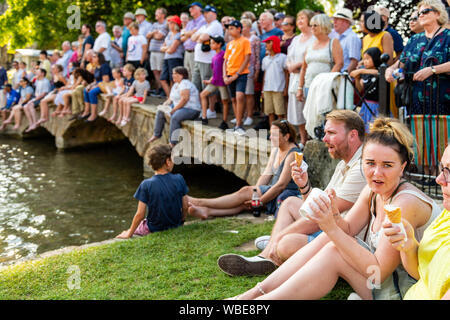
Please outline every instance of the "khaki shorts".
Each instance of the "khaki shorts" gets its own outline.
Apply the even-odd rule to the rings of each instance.
[[[284,115],[286,114],[285,102],[284,99],[283,92],[264,91],[264,110],[265,114],[269,114]]]
[[[226,86],[216,86],[212,84],[208,84],[205,89],[206,90],[211,93],[213,93],[219,90],[221,98],[221,100],[228,100],[229,98],[228,90]]]
[[[165,53],[153,51],[150,54],[150,66],[151,70],[155,70],[162,71],[163,68],[164,54]]]

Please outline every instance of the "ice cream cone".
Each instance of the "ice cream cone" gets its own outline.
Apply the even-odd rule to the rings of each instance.
[[[389,220],[393,223],[401,223],[401,211],[400,207],[391,205],[385,205],[384,208],[384,210]]]
[[[297,163],[297,166],[300,167],[302,163],[303,159],[303,153],[295,152],[295,159]]]

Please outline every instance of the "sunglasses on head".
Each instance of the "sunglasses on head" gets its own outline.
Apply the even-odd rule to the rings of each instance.
[[[431,12],[435,12],[437,10],[430,8],[428,8],[423,10],[419,12],[418,13],[419,18],[422,15],[426,15]]]

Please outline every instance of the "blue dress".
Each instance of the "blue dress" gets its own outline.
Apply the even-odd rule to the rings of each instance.
[[[429,44],[424,32],[411,37],[400,57],[400,61],[405,64],[405,71],[415,73],[424,68],[433,65],[439,65],[450,61],[450,30],[446,29],[442,32],[433,38]],[[437,87],[436,77],[431,77],[422,82],[414,81],[413,84],[411,114],[450,114],[450,76],[443,74],[439,74],[439,93]],[[434,101],[433,105],[436,105],[436,100],[438,94],[440,99],[437,102],[437,107],[430,108],[430,98]],[[431,85],[431,78],[433,80]]]

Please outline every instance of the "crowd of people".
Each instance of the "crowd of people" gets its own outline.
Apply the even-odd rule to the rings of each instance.
[[[153,23],[145,8],[140,8],[123,16],[123,26],[113,25],[111,38],[104,21],[97,21],[94,29],[88,24],[83,25],[77,42],[64,41],[60,50],[55,50],[50,57],[42,50],[39,61],[28,70],[24,62],[13,61],[14,72],[9,83],[4,68],[0,69],[0,84],[4,87],[0,95],[0,106],[3,120],[0,130],[14,122],[14,129],[20,128],[23,111],[29,122],[28,131],[34,130],[51,117],[67,117],[91,122],[97,119],[99,94],[106,95],[103,116],[113,103],[113,115],[108,119],[120,126],[126,126],[130,120],[130,108],[133,103],[144,103],[148,95],[167,98],[168,114],[177,114],[173,128],[177,129],[183,120],[194,119],[208,125],[208,119],[217,118],[217,111],[221,110],[223,115],[219,128],[242,135],[253,123],[257,114],[262,120],[255,124],[255,129],[268,128],[276,120],[286,119],[297,128],[299,145],[301,149],[312,134],[304,128],[314,115],[307,107],[327,100],[320,95],[331,96],[332,92],[323,92],[324,84],[337,75],[347,75],[357,91],[364,96],[364,103],[353,98],[345,108],[356,109],[357,104],[367,129],[371,121],[379,114],[378,70],[382,53],[389,55],[386,79],[391,82],[392,92],[398,79],[396,71],[400,68],[414,74],[410,111],[414,114],[433,112],[427,107],[423,110],[425,88],[437,96],[437,111],[441,114],[449,113],[445,106],[450,103],[448,76],[442,76],[449,71],[449,47],[448,13],[440,0],[423,0],[412,15],[410,27],[413,34],[405,47],[401,36],[390,24],[390,11],[384,7],[373,7],[361,14],[359,28],[363,35],[362,39],[355,32],[354,13],[348,9],[340,7],[332,17],[303,8],[294,18],[272,9],[263,12],[258,18],[250,11],[243,12],[239,19],[225,15],[220,21],[215,7],[194,2],[188,6],[188,12],[170,16],[165,8],[156,9]],[[153,137],[149,140],[154,141],[162,134],[163,107]],[[174,80],[174,69],[183,67],[187,76],[181,81]],[[439,90],[426,80],[436,75],[440,80]],[[393,117],[399,115],[394,101],[390,106]],[[55,111],[49,114],[49,103],[56,105]],[[42,113],[40,119],[34,119],[38,107]],[[146,81],[138,81],[137,75],[144,75]],[[229,119],[230,104],[235,118]]]
[[[450,35],[447,10],[440,0],[422,0],[412,15],[410,25],[413,35],[404,47],[402,37],[389,25],[390,11],[383,7],[375,7],[361,14],[360,28],[364,35],[362,39],[353,31],[354,19],[352,10],[340,7],[331,18],[324,13],[303,9],[295,17],[271,10],[261,13],[258,20],[253,12],[244,12],[239,19],[225,15],[219,22],[216,7],[195,2],[188,6],[189,14],[171,15],[163,7],[155,10],[155,22],[151,22],[144,8],[124,14],[124,27],[113,26],[114,41],[108,33],[104,21],[95,24],[96,39],[89,25],[83,25],[78,42],[63,42],[62,51],[55,51],[50,58],[42,50],[39,64],[27,72],[25,63],[13,62],[15,72],[10,84],[0,68],[2,129],[14,121],[16,130],[20,128],[22,110],[29,121],[28,132],[55,116],[92,122],[112,109],[109,121],[123,127],[129,125],[132,105],[145,102],[149,95],[167,98],[158,108],[150,144],[160,139],[166,122],[170,125],[170,145],[156,145],[149,149],[150,164],[157,174],[141,183],[135,195],[139,205],[130,227],[117,237],[128,238],[181,226],[188,214],[202,219],[236,214],[251,208],[252,197],[256,191],[268,213],[277,216],[271,235],[258,238],[256,243],[262,252],[253,258],[229,253],[218,258],[218,267],[231,276],[270,274],[265,280],[236,298],[247,299],[318,299],[327,294],[341,276],[353,287],[357,299],[450,298],[449,258],[450,228],[450,146],[445,150],[436,182],[443,186],[444,212],[433,200],[402,177],[414,158],[412,133],[397,118],[397,106],[391,107],[391,118],[379,117],[379,68],[383,54],[387,54],[386,78],[395,88],[399,67],[412,74],[412,92],[409,111],[413,114],[434,113],[449,114]],[[266,117],[254,127],[270,129],[271,153],[267,166],[255,186],[247,186],[232,194],[213,199],[192,198],[182,176],[173,174],[172,147],[178,142],[177,131],[183,120],[198,120],[205,124],[216,116],[220,105],[224,114],[219,128],[243,135],[258,113]],[[309,138],[310,105],[324,103],[332,93],[322,91],[337,75],[344,75],[367,100],[358,110],[334,110],[326,114],[323,139],[332,158],[340,160],[326,189],[329,198],[313,198],[309,219],[299,215],[299,209],[307,200],[313,189],[307,171],[296,162],[294,154],[301,151]],[[388,203],[400,207],[407,237],[399,234],[399,228],[386,221],[383,206]],[[435,111],[425,108],[426,90],[437,98]],[[378,268],[380,286],[367,287],[372,275],[370,266]],[[104,110],[97,110],[101,93],[105,98]],[[56,104],[56,109],[49,114],[49,103]],[[441,86],[425,80],[438,78]],[[235,118],[229,120],[230,104]],[[36,107],[40,108],[40,120],[36,116]]]

